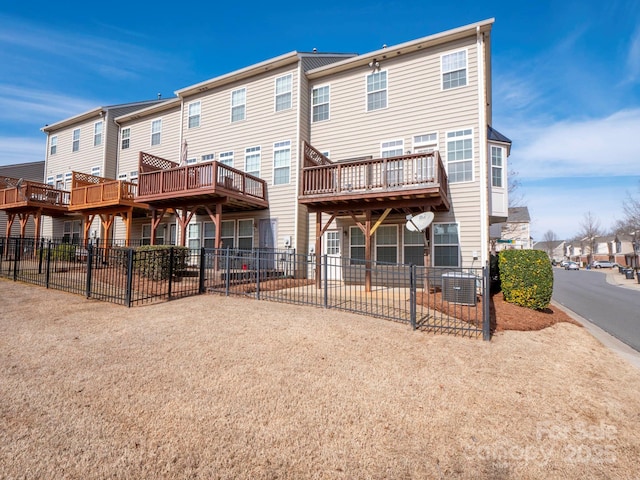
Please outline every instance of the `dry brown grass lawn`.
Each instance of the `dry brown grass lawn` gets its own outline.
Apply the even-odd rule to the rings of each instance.
[[[347,478],[636,478],[640,446],[640,372],[604,348],[583,329],[564,322],[536,332],[499,332],[491,342],[414,332],[402,324],[334,311],[210,295],[130,309],[0,279],[2,305],[0,347],[0,478]]]

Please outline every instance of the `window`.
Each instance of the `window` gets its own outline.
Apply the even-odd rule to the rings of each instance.
[[[459,249],[458,228],[457,224],[451,224],[434,224],[433,228],[434,232],[433,236],[434,250],[434,266],[441,267],[459,267]]]
[[[379,262],[397,263],[397,254],[398,250],[397,245],[397,231],[398,229],[396,225],[389,225],[387,226],[379,226],[375,233],[376,241],[376,260]]]
[[[276,78],[275,83],[275,110],[276,112],[288,109],[290,109],[292,105],[292,75],[291,74]]]
[[[151,224],[146,224],[142,225],[141,242],[142,245],[151,245]],[[155,245],[164,245],[164,236],[166,225],[159,225],[156,229],[155,242],[154,240]]]
[[[252,175],[257,176],[261,175],[260,174],[261,150],[261,146],[246,148],[245,153],[245,172]]]
[[[201,160],[202,162],[213,161],[215,158],[215,154],[207,154],[201,156]]]
[[[221,152],[219,156],[219,162],[223,164],[228,166],[233,167],[234,153],[233,151],[228,151],[226,152]]]
[[[67,190],[71,190],[72,184],[72,180],[73,176],[72,172],[67,172],[69,173],[65,173],[64,178],[64,189]]]
[[[382,72],[377,72],[367,75],[367,111],[370,111],[385,108],[387,107],[387,71],[380,71]]]
[[[187,236],[188,240],[187,245],[189,249],[200,249],[200,223],[190,223],[188,226]]]
[[[101,167],[99,166],[97,167],[92,167],[91,171],[91,175],[95,176],[100,177],[101,173]]]
[[[129,175],[130,181],[131,182],[137,184],[138,182],[138,171],[131,171]]]
[[[151,134],[151,145],[160,145],[161,143],[162,120],[163,119],[157,119],[152,122]]]
[[[403,179],[403,160],[397,160],[395,161],[388,161],[386,165],[387,185],[396,185],[402,183]],[[403,140],[394,140],[392,141],[382,142],[381,147],[381,158],[387,158],[397,156],[401,156],[403,153]]]
[[[122,130],[121,137],[121,149],[128,149],[130,146],[130,128],[126,128]]]
[[[414,153],[429,153],[437,150],[438,134],[436,133],[427,133],[429,134],[417,135],[413,137],[413,143]]]
[[[76,221],[65,221],[63,225],[63,243],[68,243],[79,244],[80,240],[80,234],[82,223],[79,219]]]
[[[100,121],[94,124],[94,146],[98,146],[102,144],[103,123],[104,122]]]
[[[312,121],[317,122],[327,120],[329,119],[330,86],[323,86],[312,89]]]
[[[197,158],[193,157],[194,158],[188,158],[186,161],[186,165],[192,165],[197,163]]]
[[[409,231],[411,230],[403,229],[404,235],[404,264],[412,264],[422,266],[424,265],[424,250],[425,246],[424,241],[424,237],[425,233],[423,232]]]
[[[216,237],[215,224],[212,222],[203,222],[203,243],[205,248],[215,248],[215,235]]]
[[[491,146],[491,163],[492,185],[494,187],[503,187],[503,150],[501,147]]]
[[[273,181],[274,185],[288,184],[290,180],[291,150],[291,141],[282,141],[274,144],[274,151],[273,155],[274,159],[274,177]]]
[[[246,99],[246,88],[241,88],[232,92],[231,97],[231,122],[241,121],[245,119]]]
[[[80,129],[74,129],[72,135],[72,151],[75,152],[79,151],[80,143]]]
[[[229,248],[233,249],[235,246],[234,240],[235,220],[227,220],[221,222],[221,248]]]
[[[125,173],[120,173],[118,176],[118,180],[122,181],[126,181],[127,179],[127,174]]]
[[[467,75],[466,77],[467,59],[466,50],[462,50],[441,56],[442,86],[443,90],[464,86],[467,84]]]
[[[447,133],[447,170],[449,183],[472,181],[473,177],[472,142],[472,130],[468,129]]]
[[[326,255],[340,255],[340,231],[336,230],[330,230],[326,232],[326,238],[325,242],[326,246]]]
[[[64,188],[63,174],[58,174],[56,175],[55,188],[59,190],[65,189]]]
[[[55,184],[55,181],[53,176],[49,176],[48,178],[47,176],[47,185],[52,186],[56,185]]]
[[[365,257],[365,239],[364,234],[359,227],[355,226],[356,227],[350,227],[350,261],[351,265],[355,265],[364,263]]]
[[[193,102],[189,104],[188,109],[188,128],[194,128],[200,126],[201,102],[197,101],[198,102]]]
[[[254,230],[253,219],[247,219],[243,220],[238,220],[238,249],[249,250],[253,249],[253,234]]]
[[[53,136],[51,137],[50,138],[50,153],[51,155],[55,155],[57,151],[57,142],[58,138],[57,136]]]

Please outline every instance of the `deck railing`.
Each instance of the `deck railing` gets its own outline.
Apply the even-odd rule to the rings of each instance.
[[[359,194],[377,190],[422,188],[426,185],[438,185],[447,192],[447,175],[439,153],[435,152],[412,154],[386,158],[353,161],[309,166],[304,167],[302,173],[302,195],[318,195]]]
[[[69,205],[70,197],[70,192],[56,189],[52,186],[36,183],[26,182],[18,187],[8,188],[0,191],[0,208],[28,204],[30,203],[49,206],[66,207]]]
[[[102,183],[81,186],[73,188],[71,194],[71,206],[95,205],[103,203],[111,203],[123,201],[133,201],[135,197],[137,189],[137,185],[133,183],[119,180],[108,180]]]
[[[266,182],[259,178],[215,161],[206,162],[192,165],[182,166],[148,154],[141,152],[140,170],[138,188],[138,197],[143,198],[153,196],[166,195],[167,197],[176,196],[188,192],[192,193],[198,190],[207,194],[207,190],[214,191],[222,190],[266,201]]]

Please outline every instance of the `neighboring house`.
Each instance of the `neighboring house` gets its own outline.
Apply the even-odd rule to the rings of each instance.
[[[44,171],[45,161],[38,161],[4,166],[0,166],[0,236],[4,237],[13,236],[19,236],[21,232],[21,227],[19,219],[14,219],[12,223],[11,230],[7,232],[7,222],[8,220],[7,213],[1,209],[4,203],[4,199],[2,196],[2,190],[12,187],[10,178],[18,180],[21,178],[28,181],[42,182]],[[28,218],[25,225],[25,237],[35,237],[35,222]]]
[[[530,217],[528,207],[508,207],[508,216],[507,221],[492,225],[490,233],[492,245],[496,252],[505,249],[532,249],[532,244],[530,230]]]
[[[620,265],[624,265],[636,268],[640,267],[640,232],[633,232],[630,234],[619,234],[614,237],[614,261]]]
[[[74,185],[74,172],[109,179],[116,179],[118,174],[118,144],[119,134],[118,125],[113,122],[115,117],[161,102],[161,100],[148,101],[103,107],[99,107],[67,119],[46,126],[41,129],[47,136],[45,172],[42,181],[58,190],[71,191]],[[82,240],[83,233],[91,231],[92,236],[104,238],[104,220],[101,225],[100,211],[72,210],[75,214],[62,219],[47,218],[43,221],[42,232],[44,237]],[[113,221],[110,213],[107,219]]]
[[[425,239],[428,245],[426,258],[430,265],[460,267],[485,266],[490,248],[489,226],[508,219],[507,175],[511,141],[491,127],[492,109],[490,36],[492,19],[360,55],[293,52],[178,90],[173,100],[100,108],[44,128],[48,135],[47,180],[72,189],[73,171],[135,184],[138,209],[101,224],[113,229],[113,237],[152,243],[182,243],[191,247],[288,248],[300,252],[404,263],[424,264]],[[100,209],[82,204],[82,224],[53,225],[45,234],[56,236],[69,233],[87,236]],[[436,217],[424,235],[406,229],[407,216],[431,211]],[[125,202],[117,208],[134,208]],[[527,219],[526,242],[530,239]]]
[[[532,249],[544,251],[549,257],[551,261],[560,262],[565,259],[566,253],[566,242],[563,240],[556,240],[554,241],[545,241],[537,242],[533,244]]]

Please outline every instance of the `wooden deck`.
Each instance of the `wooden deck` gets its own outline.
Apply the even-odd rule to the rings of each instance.
[[[78,172],[73,172],[73,178],[69,209],[71,211],[92,211],[97,212],[103,209],[124,208],[132,207],[147,210],[149,205],[135,201],[137,186],[135,183],[124,181],[108,179]]]
[[[225,210],[230,211],[263,209],[268,207],[266,181],[215,161],[183,166],[165,159],[141,152],[139,163],[139,177],[136,201],[148,203],[152,208],[188,206],[201,204],[222,203]]]
[[[305,145],[305,160],[303,169],[299,202],[314,211],[369,210],[399,209],[429,206],[434,211],[449,211],[450,203],[446,171],[438,152],[412,154],[394,157],[340,162],[333,163],[309,145]]]
[[[8,213],[18,214],[37,211],[44,215],[51,216],[62,216],[67,213],[70,201],[70,192],[57,189],[49,185],[31,181],[20,181],[14,178],[0,176],[0,209]]]

